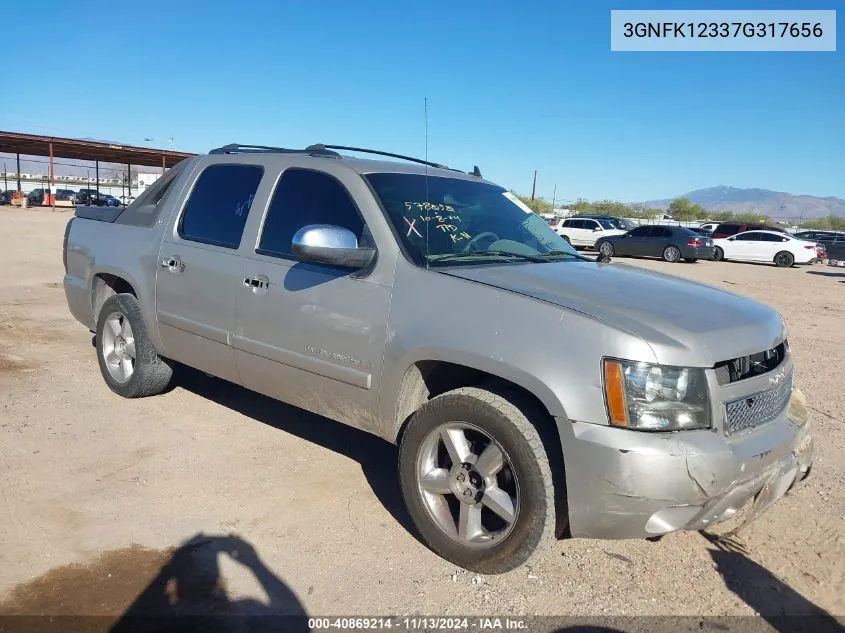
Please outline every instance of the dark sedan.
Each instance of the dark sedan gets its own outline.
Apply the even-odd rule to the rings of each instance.
[[[702,236],[687,228],[662,225],[642,225],[622,235],[603,238],[595,246],[603,256],[661,257],[668,262],[677,262],[682,259],[693,263],[699,259],[713,259],[714,249],[712,239]]]

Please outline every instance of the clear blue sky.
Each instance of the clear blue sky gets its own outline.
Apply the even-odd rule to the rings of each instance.
[[[529,1],[279,0],[208,2],[51,1],[7,6],[4,24],[26,24],[26,39],[7,39],[0,129],[144,144],[147,136],[163,147],[172,136],[178,149],[201,152],[230,141],[299,146],[315,142],[359,145],[418,155],[424,152],[423,98],[429,103],[429,158],[467,170],[477,163],[486,177],[522,192],[530,192],[533,169],[538,169],[537,193],[550,198],[556,184],[559,198],[646,200],[720,184],[845,197],[845,48],[841,34],[837,53],[622,53],[610,51],[610,8],[807,9],[805,1],[685,2],[569,0]],[[838,31],[844,34],[842,2],[822,0],[811,8],[839,10]],[[11,95],[18,83],[28,89]]]

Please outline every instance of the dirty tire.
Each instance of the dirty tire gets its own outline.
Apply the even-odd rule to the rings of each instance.
[[[168,388],[173,374],[173,368],[170,361],[159,356],[155,350],[147,334],[139,302],[132,294],[125,293],[111,296],[103,303],[98,316],[96,335],[96,345],[99,367],[104,380],[112,391],[126,398],[137,398],[160,394]],[[104,353],[103,332],[109,317],[117,313],[121,315],[129,322],[134,337],[135,347],[134,369],[128,380],[121,382],[114,378],[107,367]]]
[[[786,251],[781,251],[775,255],[774,260],[773,260],[777,267],[783,267],[787,268],[792,266],[794,263],[794,256],[790,253]]]
[[[724,259],[724,251],[719,247],[715,247],[713,258],[713,261],[723,261]]]
[[[681,253],[679,249],[675,246],[670,245],[665,248],[663,252],[662,257],[666,262],[675,263],[681,260]]]
[[[423,404],[411,417],[401,440],[399,456],[399,472],[402,495],[409,513],[425,544],[442,558],[471,571],[484,574],[504,573],[525,563],[536,551],[546,547],[555,539],[555,496],[549,460],[538,430],[523,410],[531,409],[518,407],[510,399],[481,388],[467,387],[447,392]],[[455,422],[467,423],[479,428],[499,445],[506,455],[518,483],[519,505],[511,531],[498,543],[480,549],[467,546],[448,536],[433,519],[427,508],[418,484],[418,457],[427,438],[438,426]]]

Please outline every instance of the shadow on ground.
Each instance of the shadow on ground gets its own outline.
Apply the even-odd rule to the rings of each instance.
[[[353,459],[361,465],[362,471],[377,498],[393,517],[415,538],[419,537],[405,509],[397,477],[398,447],[371,434],[330,419],[316,415],[190,368],[180,366],[178,372],[178,386],[253,419]]]
[[[0,604],[0,631],[14,631],[18,633],[39,633],[43,631],[127,633],[161,631],[184,631],[210,633],[232,633],[244,631],[308,632],[307,613],[295,593],[265,565],[253,547],[240,537],[232,535],[216,536],[198,534],[176,548],[157,550],[136,546],[105,552],[87,564],[76,563],[56,568],[33,580],[18,586]],[[230,596],[219,564],[224,556],[248,569],[266,597],[266,601]]]
[[[765,568],[748,557],[746,548],[735,538],[720,539],[716,536],[703,533],[704,537],[714,546],[709,552],[727,588],[741,599],[775,630],[781,633],[796,631],[816,631],[822,633],[845,633],[845,628],[841,621],[794,590]]]
[[[821,271],[814,270],[810,270],[806,273],[819,276],[839,278],[845,278],[845,272]]]

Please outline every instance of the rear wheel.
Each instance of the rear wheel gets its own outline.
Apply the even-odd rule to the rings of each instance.
[[[679,249],[675,246],[670,245],[665,248],[662,255],[663,259],[667,262],[674,263],[678,262],[681,258],[681,253]]]
[[[611,257],[615,255],[615,250],[613,244],[607,241],[600,242],[599,249],[598,249],[601,254],[607,257]]]
[[[538,431],[523,411],[507,398],[480,388],[460,388],[433,398],[414,413],[402,438],[399,459],[399,473],[402,492],[408,511],[425,543],[436,553],[450,562],[476,572],[488,574],[503,573],[521,565],[536,551],[552,542],[555,526],[555,501],[549,461]]]
[[[713,260],[716,261],[723,261],[724,259],[724,251],[719,247],[715,247],[714,251]]]
[[[791,267],[794,263],[794,256],[790,253],[786,251],[783,251],[776,254],[774,258],[774,263],[779,267]]]
[[[567,244],[571,245],[571,241],[569,237],[565,235],[562,235],[562,237],[567,243]]]
[[[108,298],[100,309],[96,332],[96,344],[100,369],[104,380],[112,391],[126,398],[144,397],[162,393],[169,386],[173,372],[171,363],[157,354],[147,334],[140,306],[136,297],[131,294],[117,294]]]

